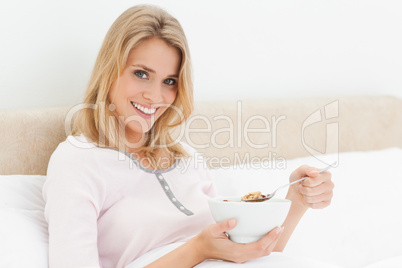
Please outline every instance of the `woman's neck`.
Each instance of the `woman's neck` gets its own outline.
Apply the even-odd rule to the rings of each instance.
[[[137,150],[139,148],[144,146],[146,142],[146,137],[145,133],[141,133],[143,134],[138,134],[134,136],[135,135],[130,135],[130,136],[126,134],[125,141],[125,143],[126,151],[131,154],[135,153]]]

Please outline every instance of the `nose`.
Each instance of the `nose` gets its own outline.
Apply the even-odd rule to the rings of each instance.
[[[162,102],[163,99],[162,94],[162,85],[161,85],[158,83],[152,83],[151,85],[147,86],[144,90],[142,94],[143,98],[153,103],[157,103]]]

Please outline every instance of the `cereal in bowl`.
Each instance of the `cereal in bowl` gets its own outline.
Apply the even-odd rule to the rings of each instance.
[[[241,200],[245,200],[256,199],[265,197],[266,196],[262,195],[260,191],[253,191],[255,192],[251,192],[241,197]]]

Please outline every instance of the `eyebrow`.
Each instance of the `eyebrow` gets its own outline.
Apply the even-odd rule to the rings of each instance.
[[[157,73],[154,70],[142,64],[135,64],[131,66],[136,67],[140,67],[147,71],[153,73]],[[171,77],[178,78],[178,75],[174,74],[175,75],[169,75],[166,77]]]

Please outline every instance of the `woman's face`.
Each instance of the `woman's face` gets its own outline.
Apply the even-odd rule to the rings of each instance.
[[[149,131],[154,123],[168,108],[173,102],[177,94],[178,86],[178,78],[181,59],[180,52],[175,48],[167,45],[163,40],[157,38],[153,38],[144,41],[130,52],[126,65],[120,77],[113,83],[109,93],[110,102],[115,105],[115,112],[119,118],[120,122],[124,123],[126,138],[131,144],[141,142],[145,132]]]

